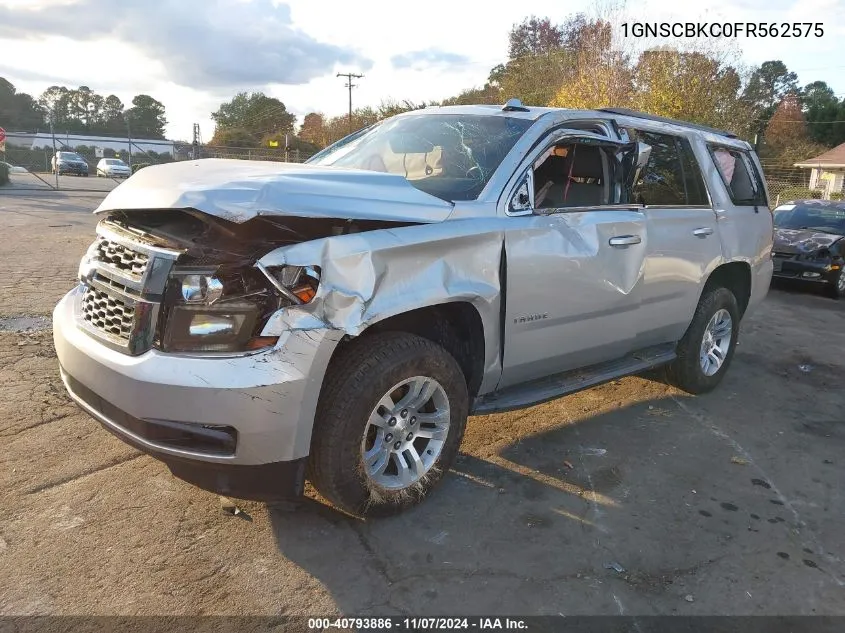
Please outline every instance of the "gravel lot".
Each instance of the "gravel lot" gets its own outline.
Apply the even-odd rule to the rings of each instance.
[[[225,514],[220,499],[172,478],[164,466],[124,445],[71,404],[61,388],[47,318],[57,300],[73,283],[78,260],[93,236],[95,198],[71,193],[0,193],[0,430],[5,452],[0,488],[0,614],[483,614],[845,614],[845,493],[845,389],[845,304],[803,290],[775,288],[758,312],[746,322],[731,372],[716,393],[692,399],[652,377],[632,377],[524,411],[471,418],[459,464],[423,506],[399,517],[365,523],[340,515],[312,495],[299,510],[239,501],[243,514]]]

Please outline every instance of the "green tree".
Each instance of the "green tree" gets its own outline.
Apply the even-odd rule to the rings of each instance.
[[[13,84],[0,76],[0,121],[4,127],[10,130],[33,131],[44,126],[44,111],[34,98],[26,93],[18,92]]]
[[[142,138],[161,139],[165,138],[164,132],[167,123],[164,105],[149,95],[142,95],[135,96],[132,101],[133,107],[125,111],[125,117],[129,122],[132,137]]]
[[[845,142],[845,98],[841,101],[837,99],[833,90],[823,81],[816,81],[805,86],[801,93],[801,100],[804,106],[806,119],[808,124],[808,132],[810,139],[817,143],[832,147]]]
[[[253,145],[258,145],[262,137],[268,134],[286,133],[293,134],[296,116],[288,112],[284,104],[278,99],[266,96],[263,92],[240,92],[233,99],[220,105],[219,109],[210,115],[215,122],[215,137],[224,130],[236,128],[248,132],[253,141]]]
[[[124,116],[124,105],[118,97],[112,94],[106,97],[103,102],[102,111],[102,131],[108,135],[121,135],[126,133],[126,124]]]
[[[790,72],[784,63],[778,59],[765,62],[751,73],[743,94],[744,100],[756,110],[758,117],[763,125],[772,117],[777,106],[788,93],[796,92],[798,88],[798,81],[796,73]]]

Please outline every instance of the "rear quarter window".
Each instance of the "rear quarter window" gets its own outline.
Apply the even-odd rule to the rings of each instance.
[[[754,163],[749,152],[717,145],[709,144],[708,149],[711,157],[734,205],[739,206],[768,206],[762,177]]]

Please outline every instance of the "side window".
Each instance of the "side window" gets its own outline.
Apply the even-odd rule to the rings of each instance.
[[[647,205],[675,205],[679,206],[698,205],[709,205],[708,199],[700,167],[686,138],[629,128],[622,130],[630,141],[646,143],[652,147],[650,159],[634,189],[634,201]]]
[[[714,145],[709,145],[710,154],[735,206],[768,206],[761,177],[747,152],[731,148]]]
[[[644,142],[652,147],[649,161],[642,173],[639,181],[634,186],[634,200],[638,203],[648,205],[686,205],[685,180],[677,142],[674,136],[627,128],[628,137],[633,142]]]
[[[610,168],[610,161],[603,148],[596,145],[569,141],[558,143],[544,152],[534,163],[534,199],[536,208],[561,208],[605,205],[611,203]]]

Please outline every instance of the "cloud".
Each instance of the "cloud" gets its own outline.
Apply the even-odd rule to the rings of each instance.
[[[319,41],[293,26],[288,6],[268,0],[245,2],[241,0],[158,0],[120,0],[104,5],[101,0],[77,0],[76,2],[35,9],[0,7],[0,38],[33,40],[55,35],[83,41],[112,39],[134,46],[147,56],[162,63],[170,80],[177,84],[197,89],[216,90],[277,84],[299,85],[330,72],[336,64],[345,64],[357,69],[368,70],[373,63],[353,51]]]
[[[449,52],[434,48],[427,49],[391,56],[391,63],[395,69],[411,69],[418,70],[429,69],[437,67],[446,69],[450,66],[461,66],[469,63],[469,58],[463,55]]]

